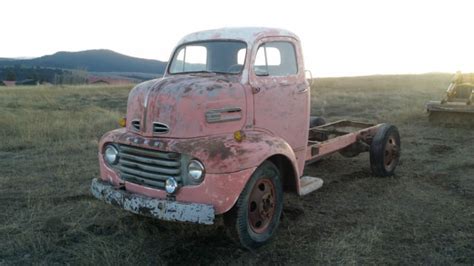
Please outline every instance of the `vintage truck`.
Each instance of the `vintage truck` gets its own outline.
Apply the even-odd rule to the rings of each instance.
[[[366,151],[370,152],[370,163],[373,174],[377,176],[388,176],[393,174],[400,157],[400,137],[396,127],[388,124],[371,124],[344,120],[325,124],[322,118],[310,117],[310,87],[305,75],[302,50],[298,36],[286,30],[265,28],[226,28],[199,32],[188,35],[181,40],[172,53],[164,77],[139,84],[129,94],[126,117],[122,121],[123,127],[106,133],[100,140],[99,151],[100,177],[92,180],[91,193],[99,199],[134,213],[169,221],[179,221],[213,225],[216,215],[222,215],[231,235],[248,249],[259,247],[270,239],[277,229],[282,211],[284,192],[305,195],[321,187],[323,182],[319,177],[302,176],[305,166],[335,152],[350,157]]]

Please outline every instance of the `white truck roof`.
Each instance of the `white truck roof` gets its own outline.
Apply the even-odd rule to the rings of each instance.
[[[258,39],[263,37],[278,36],[282,36],[291,37],[300,40],[294,33],[283,29],[274,28],[254,27],[236,27],[234,28],[224,28],[202,31],[197,32],[187,35],[180,40],[179,45],[184,43],[207,40],[213,39],[218,40],[240,40],[250,44],[254,43]]]

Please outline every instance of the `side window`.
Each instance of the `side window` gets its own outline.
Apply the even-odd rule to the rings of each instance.
[[[247,49],[243,48],[239,50],[237,54],[237,64],[239,65],[243,65],[245,61],[246,51],[246,50]]]
[[[266,52],[267,62],[268,66],[274,66],[272,67],[280,66],[281,64],[281,55],[280,50],[274,47],[268,46],[266,48]]]
[[[295,49],[292,43],[288,42],[271,42],[263,44],[259,48],[255,60],[254,66],[254,70],[257,76],[284,76],[297,74],[298,70]]]

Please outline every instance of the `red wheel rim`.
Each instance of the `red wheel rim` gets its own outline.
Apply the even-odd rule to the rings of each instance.
[[[269,178],[264,178],[257,181],[252,190],[249,198],[248,209],[248,218],[251,229],[256,233],[261,233],[265,231],[270,224],[275,212],[275,188],[273,183]]]
[[[394,168],[397,164],[399,157],[399,147],[397,142],[394,136],[390,136],[387,141],[384,152],[384,165],[386,170],[389,171],[393,170]]]

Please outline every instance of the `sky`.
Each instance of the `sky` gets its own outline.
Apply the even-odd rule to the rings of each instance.
[[[438,72],[474,72],[474,0],[444,0],[436,1],[410,0],[377,1],[361,0],[353,1],[333,0],[290,0],[261,0],[220,1],[208,0],[183,1],[135,0],[131,1],[83,0],[4,0],[0,20],[1,29],[0,57],[36,57],[61,51],[78,51],[90,49],[109,49],[131,56],[167,61],[176,43],[186,34],[201,30],[225,27],[256,26],[283,28],[295,33],[301,38],[306,67],[316,77]]]

